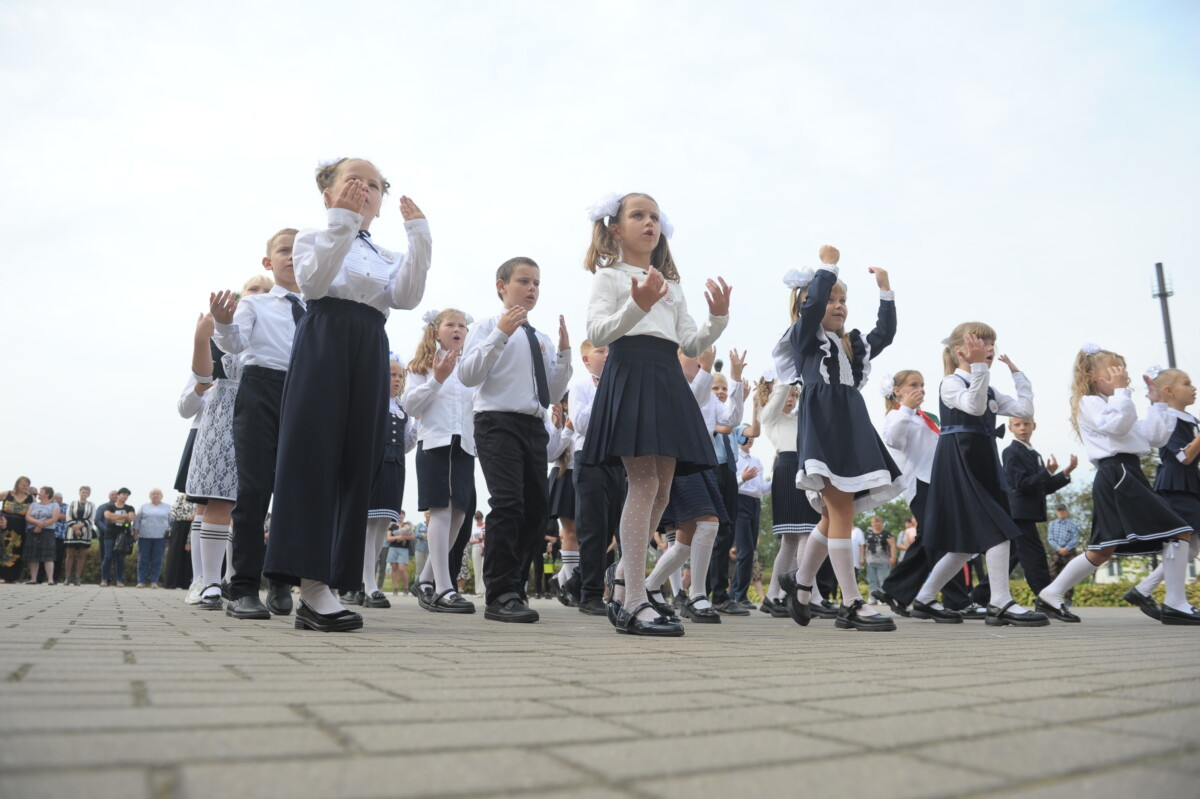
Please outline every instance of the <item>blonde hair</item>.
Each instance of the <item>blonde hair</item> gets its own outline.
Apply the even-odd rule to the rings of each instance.
[[[251,288],[256,287],[261,287],[264,293],[268,292],[274,287],[274,283],[270,276],[264,273],[259,273],[246,280],[241,289],[241,295],[246,295]]]
[[[1126,361],[1122,356],[1114,352],[1101,349],[1089,355],[1082,350],[1077,353],[1074,363],[1071,385],[1071,398],[1070,402],[1071,412],[1070,423],[1078,438],[1079,434],[1078,416],[1082,397],[1086,395],[1093,395],[1098,393],[1093,376],[1093,372],[1106,362],[1115,361],[1124,366]]]
[[[426,325],[412,361],[408,364],[408,371],[416,374],[427,375],[432,368],[438,347],[437,332],[446,318],[452,315],[457,315],[466,320],[466,314],[458,309],[447,308],[441,310],[432,322]]]
[[[619,221],[624,210],[626,200],[632,197],[643,197],[657,203],[650,195],[642,193],[631,193],[622,197],[615,214],[607,219],[596,220],[593,224],[592,239],[585,257],[584,265],[586,270],[594,273],[596,269],[610,267],[621,260],[619,243],[611,230]],[[678,283],[680,278],[671,254],[666,236],[660,234],[659,242],[651,254],[651,265],[658,269],[667,281]]]
[[[580,353],[581,357],[585,357],[591,353],[595,348],[593,344],[588,339],[584,339],[580,345]]]
[[[888,412],[897,409],[902,406],[895,396],[895,389],[900,387],[915,375],[920,375],[919,370],[901,370],[893,375],[894,386],[892,395],[885,398],[885,405]]]
[[[790,320],[793,325],[800,319],[802,306],[808,297],[808,285],[802,288],[792,289],[789,301],[789,308]],[[840,338],[847,357],[852,359],[853,351],[849,337],[844,328]],[[839,280],[835,282],[831,290],[831,296],[834,291],[840,290],[844,296],[848,296],[847,286]],[[822,319],[825,312],[822,308]]]
[[[285,228],[278,231],[267,240],[266,249],[266,255],[269,257],[277,240],[281,237],[291,235],[293,237],[298,234],[298,230],[293,228]]]
[[[776,381],[761,380],[758,385],[754,397],[754,403],[760,407],[764,407],[769,400]]]
[[[390,184],[375,165],[368,159],[343,157],[329,164],[319,166],[315,174],[316,183],[321,192],[331,189],[344,165],[352,161],[359,161],[370,165],[379,174],[381,182],[381,194],[386,195],[390,188]]]
[[[984,322],[963,322],[955,327],[945,342],[943,353],[944,374],[948,376],[954,373],[958,367],[958,359],[954,352],[955,347],[963,347],[966,334],[972,334],[984,340],[995,343],[997,337],[994,329]]]
[[[1187,375],[1183,370],[1172,367],[1161,370],[1156,377],[1152,378],[1155,385],[1162,389],[1172,386],[1181,378]]]

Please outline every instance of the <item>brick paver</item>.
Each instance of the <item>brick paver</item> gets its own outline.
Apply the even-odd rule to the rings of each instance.
[[[247,623],[184,606],[181,591],[5,585],[0,597],[0,796],[183,799],[216,796],[266,797],[515,796],[555,797],[836,796],[1042,798],[1200,796],[1200,630],[1156,625],[1132,608],[1081,609],[1085,623],[1030,630],[994,629],[975,623],[954,626],[900,619],[895,634],[842,632],[819,620],[806,629],[757,613],[710,626],[690,625],[683,639],[649,640],[616,635],[603,618],[585,617],[554,602],[535,602],[543,621],[533,626],[421,612],[410,597],[396,598],[392,610],[366,610],[367,627],[358,633],[324,635],[294,630],[291,618]]]

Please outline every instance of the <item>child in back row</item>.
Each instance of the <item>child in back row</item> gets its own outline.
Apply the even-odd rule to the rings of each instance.
[[[1200,625],[1200,611],[1190,605],[1186,597],[1188,546],[1194,530],[1161,495],[1154,492],[1142,471],[1138,457],[1169,443],[1177,418],[1169,413],[1160,385],[1148,377],[1144,379],[1151,406],[1144,420],[1138,420],[1124,358],[1095,344],[1085,344],[1076,357],[1072,385],[1072,421],[1096,469],[1092,492],[1094,505],[1091,536],[1087,551],[1071,560],[1054,580],[1038,595],[1037,607],[1063,622],[1077,622],[1081,619],[1064,606],[1063,594],[1117,554],[1162,554],[1166,596],[1159,610],[1161,622],[1172,625]]]

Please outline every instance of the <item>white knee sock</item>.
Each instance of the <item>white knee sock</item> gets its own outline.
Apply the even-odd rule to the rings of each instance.
[[[935,602],[938,594],[947,582],[956,575],[971,558],[971,553],[946,553],[932,568],[929,575],[916,596],[914,600],[940,608],[941,604]]]
[[[435,593],[439,593],[455,587],[449,572],[449,563],[450,539],[452,530],[452,508],[439,508],[431,510],[427,533],[429,550],[425,569],[430,570],[435,584]]]
[[[376,580],[376,565],[382,544],[381,539],[385,537],[390,518],[368,518],[366,526],[363,571],[363,578],[364,592],[368,596],[380,590]]]
[[[678,572],[680,568],[688,559],[692,549],[691,545],[686,545],[676,540],[670,547],[659,559],[654,568],[646,579],[647,592],[659,590],[667,576]]]
[[[677,596],[683,589],[683,584],[682,565],[669,574],[668,578],[672,592],[671,596]],[[664,537],[667,542],[669,547],[675,544],[677,534],[675,529],[664,530]]]
[[[997,608],[1002,608],[1013,600],[1010,592],[1009,577],[1010,541],[1006,540],[985,551],[985,557],[990,587],[990,605]],[[1013,605],[1008,611],[1012,613],[1023,613],[1027,611],[1019,605]]]
[[[690,589],[690,598],[701,597],[692,605],[697,609],[703,609],[712,607],[707,598],[707,578],[713,547],[718,531],[719,526],[718,522],[708,522],[702,521],[696,523],[696,530],[694,534],[691,549],[692,581]]]
[[[316,612],[325,615],[341,612],[345,609],[341,604],[336,595],[327,584],[313,580],[301,578],[301,598],[307,606]]]
[[[230,526],[213,524],[205,522],[200,527],[199,540],[202,564],[202,572],[205,586],[212,586],[216,583],[216,587],[206,588],[202,595],[206,597],[219,593],[219,585],[221,581],[221,571],[222,563],[225,557],[230,535]]]
[[[796,571],[796,582],[801,585],[813,585],[816,573],[828,555],[829,549],[829,539],[818,530],[813,530],[808,536],[808,540],[802,544],[803,548],[803,553]],[[800,589],[796,593],[796,599],[801,602],[812,602],[812,592]]]
[[[1136,590],[1146,596],[1151,596],[1154,590],[1164,581],[1164,561],[1160,560],[1159,564],[1136,586]],[[1194,560],[1200,553],[1200,531],[1193,533],[1189,541],[1188,552],[1188,560]]]
[[[782,591],[779,586],[778,575],[794,568],[800,536],[792,534],[785,534],[780,536],[780,546],[772,568],[772,575],[766,596],[771,600],[779,599],[782,595]]]
[[[851,539],[829,539],[827,544],[829,558],[841,589],[843,605],[849,605],[862,598],[858,585],[853,564],[853,543]],[[877,615],[875,611],[865,606],[859,610],[859,615]]]
[[[203,562],[201,557],[200,532],[202,521],[202,517],[198,517],[191,522],[191,527],[189,537],[190,554],[193,576],[193,581],[203,581]]]
[[[1085,554],[1080,554],[1067,563],[1057,577],[1045,588],[1039,593],[1039,598],[1056,608],[1060,607],[1064,601],[1064,593],[1096,571],[1098,567],[1089,560]]]
[[[565,549],[561,551],[562,567],[558,575],[558,580],[559,584],[565,586],[578,568],[580,555],[579,551],[569,551]]]
[[[1164,544],[1162,560],[1164,580],[1166,591],[1163,604],[1174,609],[1190,613],[1191,606],[1186,597],[1186,583],[1189,548],[1186,542],[1178,539],[1174,539]]]

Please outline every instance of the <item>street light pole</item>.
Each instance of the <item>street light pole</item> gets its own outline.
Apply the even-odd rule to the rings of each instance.
[[[1176,365],[1171,324],[1168,303],[1168,298],[1173,295],[1173,291],[1167,286],[1162,263],[1155,263],[1157,288],[1152,296],[1160,301],[1167,352],[1168,367],[1174,369]]]

